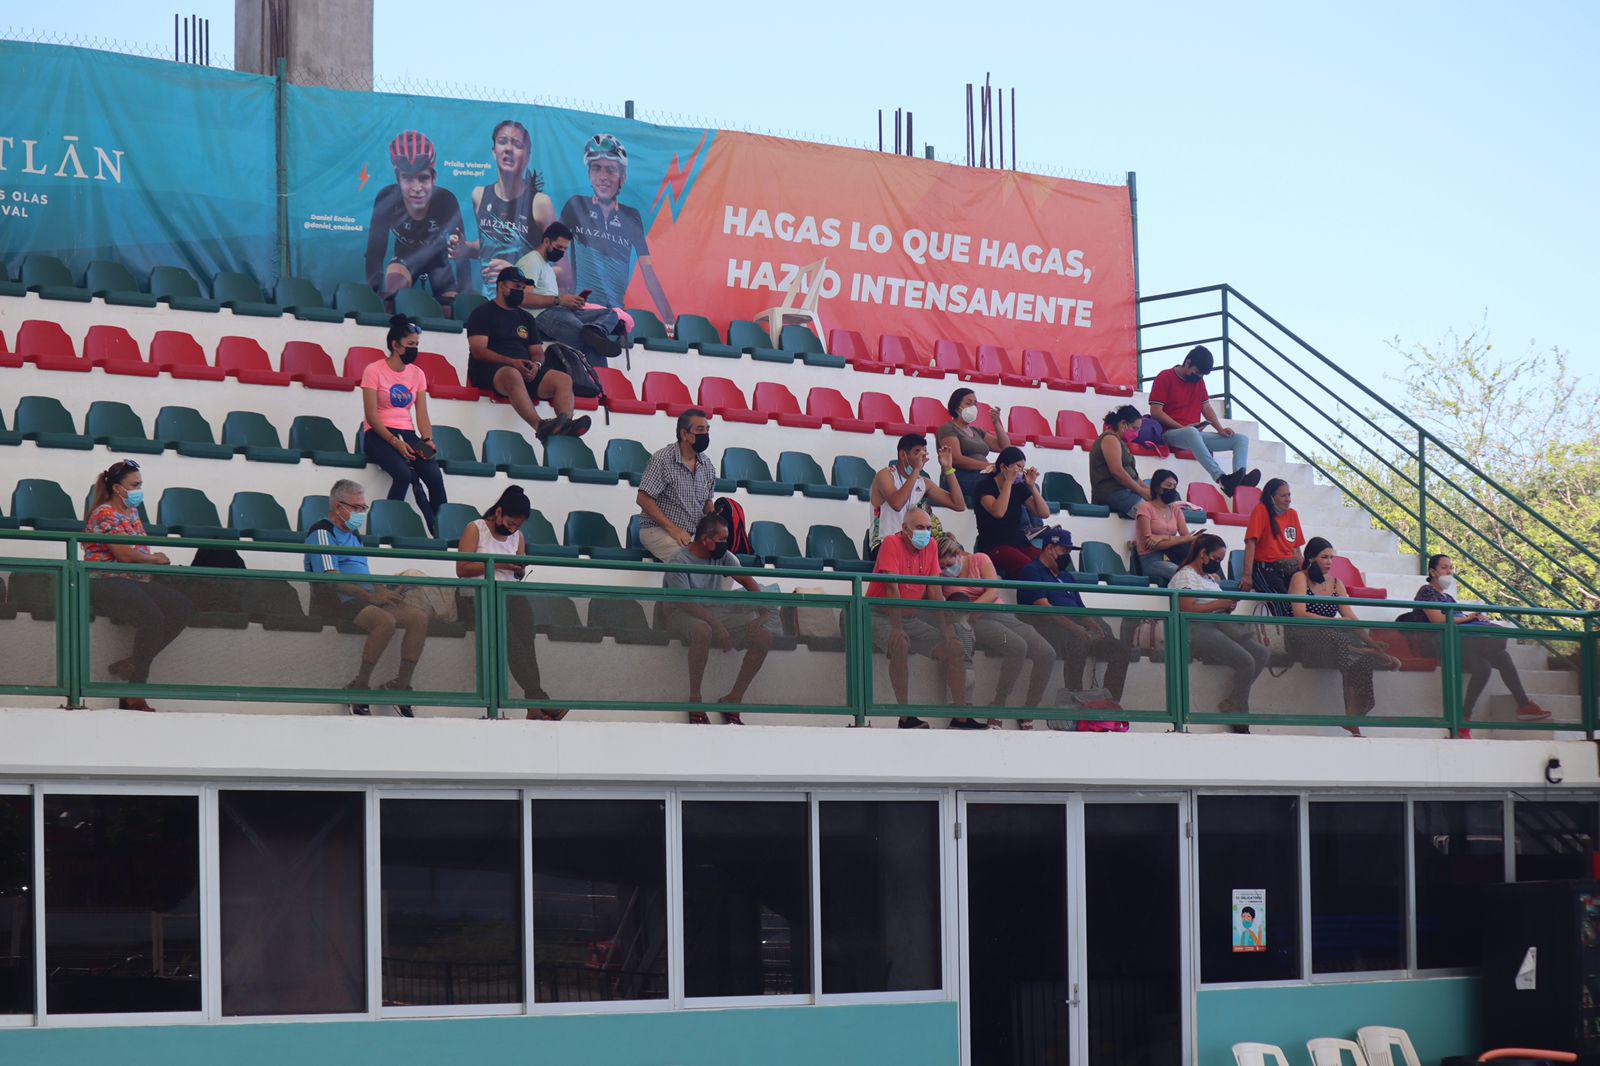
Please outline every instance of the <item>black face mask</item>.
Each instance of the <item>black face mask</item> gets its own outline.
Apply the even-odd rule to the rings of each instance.
[[[708,449],[710,442],[710,433],[709,432],[692,435],[691,446],[696,453],[703,453]]]
[[[560,261],[565,255],[565,249],[559,248],[551,248],[544,256],[546,262],[550,264],[554,264]]]
[[[515,308],[520,307],[524,300],[525,294],[524,290],[510,290],[504,296],[504,302],[508,307]]]
[[[712,546],[712,558],[719,558],[728,552],[729,548],[729,541],[723,540],[714,543]]]
[[[405,365],[410,365],[414,363],[419,356],[420,352],[419,348],[415,348],[408,346],[402,346],[399,353],[400,357]]]
[[[1223,566],[1221,561],[1214,560],[1205,564],[1204,569],[1207,574],[1220,575],[1223,573]]]
[[[496,538],[503,540],[511,536],[513,531],[498,521],[492,524],[492,529]]]
[[[1161,491],[1160,498],[1165,504],[1172,504],[1178,502],[1180,495],[1176,489],[1169,488]]]

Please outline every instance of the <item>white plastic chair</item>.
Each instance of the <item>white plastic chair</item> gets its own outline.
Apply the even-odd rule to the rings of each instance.
[[[1406,1031],[1398,1028],[1382,1026],[1368,1026],[1357,1029],[1358,1040],[1365,1053],[1369,1066],[1421,1066],[1419,1057]],[[1401,1062],[1396,1062],[1394,1050],[1398,1045]]]
[[[1243,1042],[1232,1045],[1236,1066],[1268,1066],[1268,1059],[1273,1060],[1277,1066],[1290,1066],[1281,1047],[1270,1044]]]
[[[826,257],[800,270],[785,291],[783,303],[777,307],[768,309],[757,315],[755,321],[767,330],[775,347],[780,345],[782,328],[787,324],[800,324],[809,323],[819,338],[827,338],[817,310],[823,273],[828,263]]]
[[[1337,1038],[1325,1037],[1308,1040],[1306,1045],[1312,1059],[1313,1066],[1343,1066],[1342,1054],[1346,1052],[1351,1056],[1352,1066],[1370,1066],[1361,1046],[1353,1041]]]

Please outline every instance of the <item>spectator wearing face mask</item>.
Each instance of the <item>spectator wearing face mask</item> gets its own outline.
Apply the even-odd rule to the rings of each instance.
[[[928,456],[926,438],[920,434],[907,434],[898,439],[896,460],[875,476],[869,495],[872,514],[868,535],[868,558],[874,558],[882,542],[900,532],[910,511],[923,508],[925,500],[958,512],[965,510],[965,498],[955,474],[953,463],[954,452],[948,443],[940,442],[937,458],[940,470],[940,479],[929,478],[923,472]]]
[[[708,417],[702,409],[690,408],[677,418],[675,443],[653,453],[643,472],[636,497],[642,516],[639,533],[640,543],[659,561],[667,561],[694,539],[691,532],[703,518],[712,512],[716,478],[715,467],[705,453],[711,440]]]
[[[1249,714],[1250,692],[1254,682],[1269,662],[1270,652],[1266,645],[1256,638],[1254,625],[1213,621],[1197,622],[1187,628],[1191,659],[1224,667],[1231,674],[1228,693],[1217,705],[1221,713]],[[1201,532],[1193,538],[1182,566],[1175,571],[1167,586],[1172,589],[1215,594],[1211,596],[1182,596],[1179,600],[1179,611],[1209,618],[1231,614],[1241,601],[1220,597],[1223,562],[1227,554],[1227,546],[1220,536]],[[1248,733],[1248,725],[1232,726],[1233,732]]]
[[[984,476],[993,470],[992,454],[1010,447],[1011,442],[1002,420],[1002,411],[998,406],[990,412],[990,429],[979,425],[980,409],[974,391],[967,388],[959,388],[953,392],[947,405],[952,420],[939,427],[936,433],[936,441],[940,450],[950,452],[957,479],[965,496],[969,499]]]
[[[1365,716],[1375,705],[1373,674],[1376,670],[1397,670],[1401,663],[1378,645],[1367,630],[1353,627],[1312,626],[1287,626],[1286,643],[1290,655],[1307,667],[1338,670],[1342,677],[1345,712],[1348,717]],[[1350,605],[1330,601],[1348,598],[1348,591],[1343,582],[1329,571],[1336,552],[1328,540],[1315,536],[1305,546],[1303,567],[1291,580],[1288,591],[1292,596],[1323,597],[1309,602],[1295,602],[1292,606],[1293,617],[1357,620]],[[1354,736],[1362,736],[1359,727],[1352,725],[1343,727]]]
[[[1498,671],[1517,706],[1516,717],[1519,721],[1548,721],[1552,714],[1531,700],[1509,653],[1509,641],[1491,636],[1473,638],[1464,636],[1461,642],[1461,666],[1469,677],[1463,698],[1463,718],[1470,720],[1471,713],[1486,687],[1492,673]],[[1458,586],[1451,557],[1440,554],[1429,558],[1427,580],[1412,598],[1417,602],[1455,603]],[[1456,623],[1470,627],[1485,627],[1493,625],[1483,612],[1456,612]],[[1439,658],[1439,640],[1431,634],[1423,634],[1426,639],[1423,649],[1430,657]],[[1423,608],[1420,612],[1426,621],[1440,625],[1445,623],[1444,611]],[[1462,730],[1462,737],[1471,736],[1469,730]]]
[[[1110,507],[1113,512],[1129,519],[1133,519],[1140,504],[1152,498],[1152,490],[1139,477],[1132,452],[1129,445],[1142,419],[1137,409],[1130,405],[1124,405],[1107,413],[1103,420],[1102,433],[1091,446],[1089,470],[1092,503]]]
[[[1106,664],[1104,686],[1116,702],[1121,699],[1133,650],[1117,638],[1103,619],[1094,616],[1050,613],[1039,614],[1029,613],[1026,618],[1054,648],[1062,664],[1064,685],[1071,691],[1083,691],[1085,669],[1091,657]],[[1053,526],[1043,533],[1039,558],[1016,575],[1017,581],[1053,585],[1070,585],[1073,579],[1066,569],[1070,554],[1076,547],[1069,531]],[[1018,604],[1081,610],[1086,606],[1080,595],[1071,588],[1029,589],[1017,590]]]
[[[1159,469],[1150,478],[1151,499],[1141,502],[1136,509],[1136,549],[1142,575],[1155,579],[1158,585],[1166,585],[1189,555],[1190,548],[1199,535],[1189,530],[1180,500],[1177,477],[1171,470]]]
[[[1040,704],[1056,659],[1054,650],[1036,629],[1009,612],[996,610],[973,611],[968,617],[976,648],[1003,660],[989,707],[1007,707],[1024,663],[1029,663],[1029,680],[1022,706],[1033,708]],[[937,540],[942,576],[996,582],[998,575],[989,557],[982,552],[966,552],[957,538],[948,532]],[[1001,602],[1001,590],[993,587],[944,586],[946,599],[963,599],[976,604],[997,604]],[[1031,729],[1031,719],[1018,719],[1019,729]],[[1000,719],[988,719],[989,727],[1000,728]]]
[[[1156,376],[1150,392],[1151,414],[1162,428],[1162,441],[1166,446],[1191,451],[1213,480],[1231,497],[1239,485],[1254,486],[1260,482],[1260,471],[1248,469],[1249,438],[1223,425],[1212,406],[1203,379],[1213,370],[1214,358],[1206,347],[1196,346],[1178,367],[1165,369]],[[1212,453],[1229,450],[1233,456],[1234,471],[1225,476]],[[1201,432],[1209,424],[1216,432]]]
[[[1259,502],[1252,512],[1245,533],[1245,551],[1240,584],[1241,590],[1282,595],[1288,591],[1290,583],[1303,566],[1302,544],[1305,540],[1301,520],[1292,506],[1292,489],[1284,479],[1273,478],[1266,483]],[[1291,613],[1289,605],[1273,602],[1268,604],[1271,613],[1285,617]]]
[[[573,417],[575,399],[570,375],[545,364],[534,317],[523,307],[528,279],[516,266],[503,269],[497,277],[495,298],[473,309],[465,325],[469,349],[468,380],[474,387],[504,397],[527,424],[534,428],[537,439],[542,442],[557,434],[581,436],[591,427],[590,416]],[[538,401],[549,401],[556,416],[543,420],[537,413]]]
[[[364,488],[355,481],[339,479],[329,491],[329,515],[311,526],[305,541],[324,550],[303,555],[303,570],[310,573],[339,573],[362,579],[346,583],[325,581],[311,582],[311,612],[329,622],[349,621],[367,634],[358,671],[346,687],[352,690],[372,690],[372,674],[398,629],[404,631],[398,675],[378,688],[408,692],[427,637],[430,616],[423,609],[405,603],[400,592],[365,580],[370,574],[367,556],[337,553],[337,547],[362,547],[368,509]],[[349,705],[352,715],[370,715],[370,704],[355,701]],[[413,717],[412,705],[396,702],[396,708],[403,717]]]
[[[436,460],[426,393],[427,377],[415,363],[419,352],[420,328],[402,315],[393,316],[387,338],[387,358],[368,364],[360,381],[365,417],[361,442],[365,455],[392,477],[388,500],[402,500],[411,490],[430,535],[438,536],[437,512],[447,500],[444,481]]]
[[[604,365],[622,350],[612,335],[619,321],[617,313],[609,307],[586,307],[586,294],[560,294],[554,266],[564,258],[572,242],[572,232],[564,223],[556,221],[545,227],[539,246],[521,258],[516,265],[531,279],[531,290],[524,301],[537,320],[540,334],[547,339],[582,349],[596,365]]]
[[[1042,521],[1049,518],[1049,506],[1038,489],[1039,471],[1027,465],[1024,451],[1012,445],[999,453],[993,474],[982,479],[975,490],[977,526],[976,550],[988,554],[1001,574],[1009,578],[1038,558],[1040,550],[1031,544],[1027,515]]]
[[[745,652],[734,685],[717,703],[732,706],[740,705],[772,647],[777,622],[771,608],[764,604],[737,606],[716,602],[673,599],[666,604],[666,627],[688,647],[689,703],[703,703],[702,683],[711,647],[726,651],[740,649]],[[741,565],[728,548],[729,528],[719,515],[705,514],[695,526],[692,540],[666,561],[680,565],[709,566],[725,569],[725,573],[668,572],[662,580],[665,588],[714,592],[730,591],[735,583],[752,593],[762,591],[754,578],[736,572]],[[736,710],[724,712],[726,724],[743,725],[742,719]],[[705,724],[710,720],[704,711],[690,712],[690,723]]]

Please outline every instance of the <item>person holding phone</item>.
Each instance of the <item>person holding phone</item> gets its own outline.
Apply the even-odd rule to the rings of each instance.
[[[517,265],[530,280],[531,285],[523,304],[535,317],[540,335],[546,339],[581,349],[595,365],[603,366],[622,351],[612,333],[618,328],[619,316],[610,307],[586,307],[588,289],[579,294],[560,294],[554,268],[566,255],[572,242],[572,231],[561,222],[553,222],[545,229],[539,247],[522,258]]]
[[[393,316],[387,338],[387,358],[369,363],[360,379],[364,411],[362,445],[365,455],[389,474],[393,481],[387,499],[404,500],[408,490],[413,491],[419,511],[431,535],[438,536],[437,513],[448,498],[437,461],[426,397],[427,377],[417,365],[421,328],[402,315]]]

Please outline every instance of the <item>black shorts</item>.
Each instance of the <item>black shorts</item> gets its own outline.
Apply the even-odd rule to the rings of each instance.
[[[404,267],[411,276],[412,285],[425,278],[432,295],[437,299],[459,293],[460,285],[454,264],[444,256],[437,254],[425,257],[417,254],[396,256],[389,262],[391,266],[398,264]]]
[[[467,372],[468,382],[474,387],[503,396],[503,392],[495,387],[493,379],[503,364],[490,363],[484,359],[469,360]],[[529,395],[537,400],[539,388],[548,369],[548,365],[542,362],[537,366],[535,377],[529,385]]]

